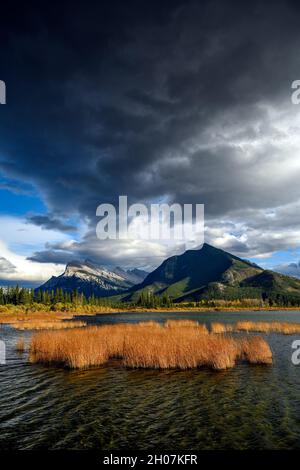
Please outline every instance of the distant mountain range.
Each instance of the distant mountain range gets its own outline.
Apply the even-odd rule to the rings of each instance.
[[[274,269],[276,272],[279,272],[286,275],[291,276],[298,278],[300,278],[300,261],[296,262],[294,262],[286,264],[277,265]]]
[[[93,294],[97,296],[112,296],[116,299],[129,302],[137,301],[142,293],[150,292],[156,295],[167,295],[176,302],[207,299],[270,298],[276,300],[283,298],[300,298],[300,280],[292,277],[268,270],[263,269],[255,264],[207,244],[204,244],[201,250],[189,250],[181,255],[168,258],[156,269],[150,273],[136,269],[127,271],[119,267],[111,270],[96,266],[88,260],[83,263],[75,262],[68,264],[63,274],[57,277],[53,277],[40,288],[44,290],[50,290],[60,288],[66,291],[72,291],[76,289],[88,296]]]
[[[98,266],[87,259],[84,263],[75,261],[67,264],[64,273],[59,276],[54,276],[39,288],[39,290],[48,291],[55,290],[60,288],[67,292],[72,292],[77,289],[79,293],[83,293],[87,297],[92,295],[99,296],[108,296],[126,291],[131,287],[143,281],[148,273],[139,269],[125,270],[120,267],[111,270]]]

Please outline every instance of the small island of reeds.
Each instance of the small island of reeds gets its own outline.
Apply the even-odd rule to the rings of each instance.
[[[237,363],[242,361],[252,364],[272,364],[272,352],[266,340],[258,336],[247,336],[235,337],[228,335],[209,332],[205,326],[190,320],[168,320],[164,325],[154,322],[142,322],[138,324],[126,324],[95,326],[79,329],[60,331],[47,331],[35,333],[31,339],[29,359],[33,363],[51,364],[71,368],[85,368],[101,366],[114,359],[118,359],[125,368],[169,369],[190,369],[202,367],[207,367],[216,370],[222,370],[234,367]]]

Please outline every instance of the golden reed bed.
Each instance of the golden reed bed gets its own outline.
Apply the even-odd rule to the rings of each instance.
[[[233,367],[238,361],[243,360],[253,364],[272,364],[272,352],[267,342],[259,336],[236,338],[226,335],[219,335],[208,332],[206,328],[194,322],[168,321],[164,327],[154,322],[144,322],[140,324],[132,325],[127,324],[110,325],[98,327],[94,326],[81,329],[35,333],[31,339],[29,359],[33,363],[53,364],[71,368],[88,368],[102,365],[115,358],[119,359],[124,366],[132,368],[175,369],[191,369],[205,366],[215,370],[220,370]]]
[[[67,319],[72,319],[74,314],[70,314],[59,312],[47,312],[21,313],[15,312],[17,313],[0,313],[0,324],[10,324],[23,321],[61,321]]]
[[[238,331],[257,332],[270,333],[272,332],[286,334],[295,334],[300,333],[300,323],[276,322],[263,322],[257,321],[259,322],[247,321],[238,321],[235,326],[235,330]]]
[[[234,327],[232,325],[228,324],[224,324],[216,322],[213,322],[211,325],[211,332],[217,334],[222,333],[226,333],[234,331]]]
[[[31,330],[54,329],[76,328],[86,326],[86,322],[73,320],[74,321],[65,321],[72,319],[74,315],[69,315],[65,313],[51,312],[37,312],[33,313],[18,313],[12,314],[2,313],[0,316],[0,324],[7,324],[16,329],[21,330]]]
[[[292,334],[296,334],[300,333],[300,323],[277,322],[243,321],[239,321],[235,324],[224,324],[216,322],[211,323],[211,332],[217,334],[217,333],[240,332],[256,332],[267,333]]]
[[[9,324],[13,327],[18,330],[56,330],[67,329],[80,328],[86,326],[86,322],[80,321],[71,321],[49,320],[29,320],[27,321],[20,321]]]

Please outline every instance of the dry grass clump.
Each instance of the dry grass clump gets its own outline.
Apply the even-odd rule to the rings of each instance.
[[[30,321],[39,321],[37,320],[46,321],[61,321],[65,319],[69,319],[73,318],[73,315],[60,312],[34,312],[28,313],[22,312],[20,313],[17,312],[13,313],[0,313],[0,324],[12,324],[17,322]]]
[[[199,324],[197,327],[198,332],[202,333],[203,334],[209,334],[209,332],[206,326],[207,325]]]
[[[138,326],[145,327],[158,328],[162,328],[162,325],[159,323],[154,321],[148,320],[150,321],[145,321],[137,323],[140,325]]]
[[[124,345],[123,356],[123,361],[125,366],[133,368],[172,369],[179,369],[183,370],[205,366],[218,370],[233,367],[239,354],[239,343],[232,338],[203,334],[196,328],[192,329],[180,330],[173,328],[169,330],[165,328],[154,335],[149,336],[143,332],[139,335],[132,335],[127,338]]]
[[[255,363],[265,363],[269,364],[272,359],[272,353],[266,341],[260,338],[239,339],[224,335],[219,335],[204,333],[199,326],[191,326],[187,328],[182,328],[173,324],[171,328],[167,326],[161,326],[153,321],[153,325],[144,322],[140,324],[127,324],[109,325],[98,327],[94,326],[70,331],[44,332],[36,333],[32,338],[30,348],[30,361],[51,364],[56,364],[71,368],[84,368],[102,365],[114,358],[119,358],[126,367],[137,368],[170,369],[187,369],[205,366],[217,370],[226,369],[234,366],[239,359]]]
[[[19,313],[0,313],[0,324],[8,324],[14,328],[20,330],[29,330],[52,329],[77,328],[78,327],[86,326],[86,322],[78,321],[69,321],[67,322],[63,320],[69,320],[73,318],[73,315],[60,312],[34,312],[24,313],[26,312]]]
[[[14,328],[20,330],[42,330],[47,329],[56,330],[74,328],[78,328],[86,326],[86,322],[78,321],[67,321],[51,320],[53,321],[47,320],[30,320],[28,321],[20,321],[9,324]]]
[[[15,347],[16,351],[20,352],[21,353],[25,351],[25,342],[24,338],[19,338],[17,342],[16,341],[16,345]]]
[[[110,358],[117,357],[122,357],[125,338],[127,330],[126,325],[121,325],[119,330],[113,325],[109,326],[97,327],[94,326],[83,329],[76,329],[71,331],[41,332],[34,335],[31,340],[30,349],[30,361],[33,362],[60,364],[69,368],[83,368],[97,366],[104,364]]]
[[[165,322],[164,326],[169,328],[188,327],[195,327],[199,325],[199,323],[195,320],[184,319],[176,320],[169,319]]]
[[[221,334],[234,331],[233,330],[233,326],[232,325],[224,324],[216,322],[212,322],[214,323],[211,323],[211,332],[217,334]]]
[[[245,337],[240,339],[241,350],[240,355],[241,353],[241,358],[252,364],[272,364],[272,352],[269,345],[262,337],[256,336],[251,336],[249,337]]]
[[[199,333],[200,332],[203,334],[207,334],[209,333],[207,328],[205,324],[200,324],[195,320],[181,319],[183,320],[167,320],[164,325],[167,328],[197,328]]]
[[[236,331],[258,332],[269,333],[273,332],[277,333],[290,334],[295,334],[300,333],[300,323],[274,322],[264,322],[242,321],[237,322],[235,327]]]

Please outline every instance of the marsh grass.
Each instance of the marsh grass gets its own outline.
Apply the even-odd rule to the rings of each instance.
[[[72,319],[74,315],[64,313],[50,312],[20,313],[14,312],[16,313],[0,313],[0,324],[12,324],[20,322],[26,322],[33,321],[31,322],[44,321],[48,321],[52,322],[57,321],[61,321],[67,319]]]
[[[16,343],[15,349],[20,353],[23,353],[25,350],[25,342],[24,338],[19,338]]]
[[[237,332],[235,333],[244,332],[249,332],[272,333],[285,334],[287,335],[292,334],[296,334],[300,333],[300,324],[298,323],[279,322],[275,321],[270,322],[252,321],[239,321],[235,324],[225,324],[217,322],[211,323],[211,332],[217,334],[222,333]]]
[[[300,333],[300,323],[276,322],[263,322],[257,321],[259,322],[247,321],[238,321],[235,326],[235,330],[238,331],[255,332],[270,333],[275,332],[273,333],[290,334],[295,334]]]
[[[53,329],[57,329],[74,328],[86,326],[86,322],[73,320],[71,321],[74,315],[60,312],[49,312],[19,313],[0,313],[0,324],[7,324],[18,330],[30,330]]]
[[[169,369],[191,369],[205,366],[215,370],[220,370],[233,367],[240,359],[252,363],[272,363],[272,353],[269,346],[265,340],[259,337],[251,338],[234,338],[228,335],[217,334],[210,334],[198,325],[188,325],[184,328],[179,320],[177,325],[174,323],[162,326],[154,322],[144,322],[140,324],[128,324],[108,325],[99,327],[95,326],[67,331],[60,331],[52,332],[48,331],[36,333],[31,340],[29,360],[34,363],[55,364],[70,368],[85,368],[102,365],[114,358],[118,358],[125,367],[134,368]]]
[[[164,326],[169,328],[188,327],[197,327],[199,326],[199,322],[195,320],[185,319],[178,319],[180,320],[173,319],[169,319],[165,322]]]
[[[26,321],[21,321],[10,323],[12,327],[18,330],[46,330],[44,329],[53,330],[69,329],[76,328],[80,328],[86,326],[86,322],[78,321],[74,321],[52,320],[30,320]]]
[[[208,334],[209,332],[205,324],[199,324],[196,320],[182,319],[180,320],[167,320],[164,325],[167,328],[176,328],[174,329],[183,328],[190,328],[197,329],[197,332],[200,333],[204,334]]]
[[[247,362],[251,364],[272,364],[272,354],[270,348],[268,344],[262,337],[258,336],[250,336],[248,337],[244,337],[240,339],[241,349],[241,358]]]
[[[217,334],[231,332],[233,331],[233,326],[229,324],[224,324],[216,322],[212,322],[214,323],[211,323],[211,332]]]
[[[137,323],[140,325],[138,326],[145,327],[158,328],[162,328],[162,325],[160,323],[150,320],[148,321],[144,321]]]

